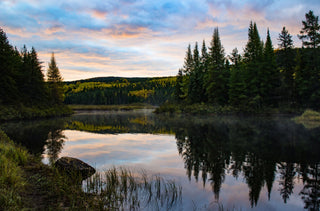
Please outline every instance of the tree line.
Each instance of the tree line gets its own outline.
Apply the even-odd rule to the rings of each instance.
[[[258,110],[266,108],[309,108],[318,109],[320,100],[320,76],[319,72],[320,66],[320,26],[318,22],[318,16],[314,15],[313,11],[309,11],[305,16],[306,20],[302,22],[302,28],[298,36],[302,41],[302,48],[296,48],[293,43],[292,36],[284,26],[278,38],[278,48],[274,49],[268,28],[265,43],[261,40],[256,23],[251,21],[248,30],[248,40],[243,52],[241,55],[236,47],[227,57],[220,39],[218,27],[214,29],[212,39],[208,48],[204,40],[200,51],[197,41],[192,50],[190,44],[188,46],[183,66],[178,72],[174,96],[175,102],[192,104],[199,103],[207,103],[216,106],[230,106],[238,108],[242,110]]]
[[[96,78],[73,82],[67,82],[64,87],[65,93],[65,103],[70,104],[83,104],[106,105],[126,104],[135,103],[147,103],[157,105],[159,105],[171,99],[175,88],[175,77],[149,78],[128,78],[109,77],[105,78]]]
[[[53,105],[59,105],[63,103],[63,88],[62,79],[53,54],[49,63],[49,67],[47,73],[47,82],[44,77],[42,62],[39,60],[38,55],[34,47],[30,50],[28,50],[25,45],[20,52],[17,47],[13,47],[9,42],[6,34],[2,28],[0,28],[0,87],[0,105],[6,106],[19,105],[23,105],[27,107],[34,107],[36,106],[49,107]]]

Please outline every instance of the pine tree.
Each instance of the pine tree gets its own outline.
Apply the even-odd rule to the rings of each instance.
[[[234,50],[233,48],[231,55],[227,57],[231,60],[233,66],[238,67],[241,60],[241,56],[238,52],[238,50],[236,47]]]
[[[308,47],[304,52],[303,56],[308,58],[306,65],[306,69],[302,71],[307,72],[305,73],[311,77],[305,78],[308,82],[309,86],[307,88],[309,91],[308,95],[309,95],[308,103],[311,108],[317,109],[319,105],[320,97],[320,73],[319,75],[320,70],[319,65],[320,67],[320,57],[319,50],[317,49],[320,45],[320,26],[318,22],[318,16],[315,16],[311,10],[305,15],[307,21],[302,21],[303,27],[301,31],[299,37],[303,41],[303,46]]]
[[[62,80],[63,82],[62,76],[61,76],[55,60],[54,53],[52,53],[51,59],[47,73],[47,81],[48,81],[51,94],[51,99],[53,103],[58,104],[62,104],[64,99],[64,94]]]
[[[182,70],[184,74],[182,85],[182,90],[184,94],[183,94],[182,98],[184,99],[188,99],[188,94],[189,96],[188,90],[189,92],[190,75],[192,71],[193,67],[193,56],[191,50],[191,46],[189,43],[186,54],[184,61],[184,64]]]
[[[267,36],[265,46],[263,50],[263,66],[260,71],[260,77],[259,75],[260,81],[260,89],[259,94],[260,94],[265,105],[270,106],[276,106],[279,98],[279,93],[278,89],[280,86],[280,78],[279,73],[277,69],[275,58],[274,50],[272,45],[271,36],[270,38],[269,28],[267,31]]]
[[[202,90],[202,86],[200,82],[201,78],[201,65],[200,57],[198,49],[198,45],[196,41],[193,53],[193,63],[190,74],[190,79],[188,93],[188,101],[191,103],[199,103],[201,100],[201,96],[198,94],[200,94]]]
[[[278,45],[280,49],[278,52],[278,65],[280,69],[282,85],[280,91],[282,100],[286,105],[287,106],[292,106],[295,104],[294,91],[294,81],[293,77],[294,71],[294,59],[293,42],[292,37],[286,29],[284,26],[278,38],[279,42],[279,44]]]
[[[176,102],[179,103],[183,100],[182,95],[183,97],[182,85],[183,87],[183,74],[182,69],[179,69],[176,81],[175,89],[174,93],[174,97]]]
[[[208,61],[209,66],[207,75],[206,86],[207,87],[206,92],[209,102],[218,105],[225,105],[228,101],[228,90],[227,86],[229,78],[226,78],[225,59],[224,49],[221,43],[218,28],[215,28],[212,39],[209,49],[209,63]]]
[[[278,37],[279,43],[279,45],[278,43],[280,49],[288,50],[293,48],[293,42],[292,37],[289,33],[287,29],[286,31],[285,25],[279,35],[279,39]]]
[[[16,69],[15,62],[16,62],[15,57],[15,52],[12,46],[10,45],[5,32],[4,32],[2,28],[0,28],[0,81],[0,104],[10,104],[15,101],[18,96],[19,96],[18,91],[17,85],[15,80],[17,76],[18,70]]]
[[[312,13],[314,12],[310,10],[307,14],[305,14],[306,21],[302,21],[303,27],[301,31],[300,32],[301,35],[298,35],[298,37],[302,40],[303,44],[303,46],[308,47],[315,48],[319,46],[320,42],[320,26],[318,22],[318,16],[316,16]]]
[[[207,102],[208,100],[206,93],[206,87],[205,78],[208,71],[209,62],[207,48],[205,42],[205,40],[203,40],[201,51],[200,66],[201,71],[200,72],[200,80],[201,92],[199,93],[201,100],[199,101],[203,102]]]
[[[262,67],[263,43],[261,42],[259,34],[256,23],[251,22],[248,31],[248,41],[244,53],[245,70],[244,73],[244,80],[246,87],[244,91],[244,95],[248,97],[248,107],[250,108],[257,109],[261,108],[262,104],[262,97],[260,94],[260,82],[261,84],[260,78],[261,74],[259,74]]]
[[[183,71],[186,75],[190,75],[191,72],[193,67],[193,58],[191,50],[191,46],[189,43],[187,50],[185,58],[183,67]]]

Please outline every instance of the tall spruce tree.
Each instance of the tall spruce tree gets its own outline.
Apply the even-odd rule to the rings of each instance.
[[[47,79],[49,86],[51,95],[51,99],[53,103],[58,104],[62,104],[64,99],[63,82],[62,84],[63,79],[58,68],[55,60],[54,53],[52,53],[51,59],[47,73]]]
[[[308,82],[303,84],[308,84],[306,89],[308,90],[307,94],[308,98],[308,103],[309,107],[316,109],[319,107],[320,95],[320,55],[318,49],[320,45],[320,26],[318,22],[318,16],[315,16],[311,10],[305,15],[306,20],[301,22],[303,26],[301,30],[299,37],[302,41],[304,47],[308,47],[303,52],[302,56],[308,58],[306,65],[306,69],[301,71],[307,72],[303,75],[309,75],[309,77],[303,79]]]
[[[207,102],[208,100],[206,93],[206,87],[205,78],[208,71],[209,62],[207,49],[206,44],[204,39],[203,41],[201,50],[200,67],[201,71],[200,72],[200,78],[201,92],[199,93],[201,100],[201,102]]]
[[[284,26],[278,38],[279,42],[279,50],[277,54],[278,55],[278,59],[277,61],[279,69],[280,67],[281,81],[282,81],[280,90],[281,96],[281,103],[284,103],[286,107],[291,107],[295,105],[294,90],[295,92],[294,85],[294,60],[295,54],[293,48],[294,47],[292,37],[286,29]]]
[[[0,28],[0,65],[0,98],[0,104],[10,104],[16,101],[16,99],[19,95],[17,86],[15,78],[17,77],[18,71],[16,68],[15,64],[16,60],[14,59],[16,54],[13,47],[10,45],[5,32],[4,32],[2,28]]]
[[[177,77],[176,82],[174,93],[174,96],[175,102],[180,103],[183,99],[182,97],[184,93],[183,92],[182,88],[183,84],[183,73],[182,69],[179,69]]]
[[[263,44],[260,38],[256,23],[250,22],[248,33],[248,41],[244,50],[244,58],[245,66],[244,77],[244,81],[246,85],[244,92],[244,94],[247,98],[248,107],[251,108],[257,109],[261,108],[262,104],[262,97],[260,94],[260,88],[261,78],[259,73],[262,67],[263,51]]]
[[[265,46],[263,50],[263,66],[260,71],[260,89],[259,94],[261,95],[264,105],[269,106],[277,106],[280,94],[279,92],[280,82],[280,78],[279,73],[277,69],[274,51],[270,35],[269,28],[267,31],[267,36]]]
[[[187,50],[184,61],[184,64],[182,70],[184,74],[182,85],[182,92],[184,93],[183,96],[180,96],[184,99],[188,99],[188,94],[189,96],[188,90],[189,92],[190,75],[192,71],[193,67],[193,57],[191,49],[191,45],[189,43]]]
[[[213,34],[209,49],[209,60],[208,64],[209,64],[207,75],[206,86],[207,87],[206,92],[209,102],[216,105],[225,105],[228,101],[228,90],[227,86],[229,78],[226,78],[225,59],[224,49],[221,43],[218,28],[215,28]]]
[[[201,65],[200,56],[198,48],[198,44],[196,41],[193,53],[193,63],[190,74],[190,78],[188,92],[188,99],[189,103],[198,103],[201,101],[201,97],[199,94],[201,93],[202,89],[201,82],[200,84],[201,76]]]
[[[246,102],[247,98],[244,94],[245,87],[246,87],[243,76],[244,76],[244,68],[243,68],[241,55],[238,52],[237,48],[234,48],[229,58],[232,63],[230,72],[229,87],[229,93],[228,91],[229,99],[229,104],[235,107],[237,107],[241,109],[245,109]]]

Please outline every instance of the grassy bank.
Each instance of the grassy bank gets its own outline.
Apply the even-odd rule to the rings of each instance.
[[[96,174],[85,182],[85,189],[81,184],[73,181],[79,181],[79,175],[72,175],[59,171],[57,168],[43,164],[40,159],[31,155],[24,149],[16,145],[9,139],[5,133],[0,130],[0,210],[104,210],[139,209],[140,207],[161,206],[168,208],[174,207],[181,200],[181,187],[176,185],[174,181],[167,181],[158,176],[151,176],[143,172],[140,175],[125,168],[112,168],[104,172]]]
[[[292,119],[298,124],[302,124],[306,127],[304,128],[312,129],[318,127],[320,127],[320,113],[309,109],[308,109],[300,116],[298,116]]]
[[[13,142],[9,139],[3,131],[0,131],[0,210],[18,210],[22,205],[22,193],[25,188],[26,184],[23,174],[22,166],[26,165],[29,156],[27,152],[24,150],[15,146]]]
[[[48,107],[49,106],[39,106],[27,107],[21,104],[20,105],[8,106],[1,105],[0,108],[0,121],[16,120],[27,119],[46,118],[51,117],[69,115],[73,113],[73,112],[68,106],[64,105],[56,105]]]
[[[70,108],[75,111],[79,111],[86,110],[84,111],[93,110],[114,110],[112,111],[126,110],[145,109],[154,109],[157,107],[149,104],[124,104],[122,105],[69,105]]]

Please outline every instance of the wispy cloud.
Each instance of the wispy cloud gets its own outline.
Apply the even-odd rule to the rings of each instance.
[[[173,0],[169,1],[165,0],[156,1],[138,0],[105,1],[95,0],[89,1],[75,0],[1,0],[0,5],[0,27],[4,28],[12,44],[20,48],[25,44],[29,47],[34,46],[39,53],[40,59],[45,62],[49,60],[51,52],[55,52],[60,69],[65,79],[70,80],[89,77],[114,75],[119,76],[150,76],[175,75],[178,69],[182,64],[186,48],[189,43],[201,42],[204,38],[209,45],[214,27],[219,27],[222,42],[228,54],[235,47],[242,49],[246,42],[248,25],[251,20],[257,22],[262,38],[265,38],[266,30],[269,26],[275,47],[277,44],[277,38],[282,26],[286,26],[291,34],[295,36],[299,32],[304,15],[309,10],[320,11],[320,2],[316,0],[282,0],[278,1],[270,0],[247,0],[243,1],[231,0],[201,0],[197,1],[187,0],[183,1]],[[296,45],[300,46],[299,40],[295,37]]]

